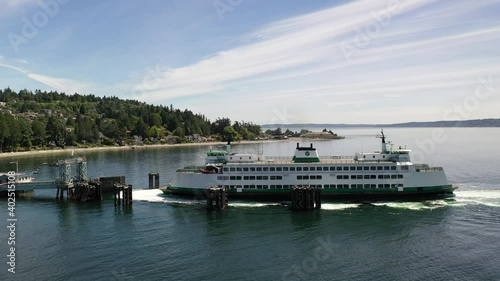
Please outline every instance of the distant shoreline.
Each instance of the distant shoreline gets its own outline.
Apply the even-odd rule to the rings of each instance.
[[[217,146],[226,144],[228,142],[202,142],[198,143],[191,143],[169,144],[156,144],[148,145],[126,146],[104,146],[100,147],[78,148],[53,149],[43,150],[37,150],[17,152],[8,152],[0,153],[0,159],[4,158],[26,156],[32,155],[33,156],[39,155],[62,154],[74,154],[76,158],[78,153],[84,152],[103,151],[123,150],[146,149],[158,148],[167,147],[176,147],[199,146]],[[232,144],[248,144],[264,142],[279,142],[295,140],[300,138],[289,138],[287,139],[281,139],[259,140],[255,141],[245,140],[240,141],[232,142]]]

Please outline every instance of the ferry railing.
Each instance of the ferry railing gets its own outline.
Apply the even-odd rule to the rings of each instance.
[[[428,172],[439,171],[443,171],[443,168],[441,167],[430,167],[429,165],[425,164],[414,164],[415,170],[417,172]]]
[[[177,169],[176,172],[189,173],[199,173],[203,168],[204,170],[205,166],[189,166],[179,169]]]

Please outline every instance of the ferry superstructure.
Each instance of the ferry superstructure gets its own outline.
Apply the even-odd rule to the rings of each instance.
[[[382,130],[382,147],[381,151],[370,153],[357,153],[352,157],[330,156],[321,158],[314,146],[296,146],[294,157],[265,157],[260,155],[232,153],[230,144],[226,145],[226,150],[211,150],[207,152],[206,163],[203,167],[188,167],[177,170],[174,178],[170,184],[161,191],[167,194],[190,195],[202,194],[208,186],[223,186],[228,188],[229,198],[276,199],[289,199],[291,189],[295,186],[303,186],[316,187],[322,189],[322,197],[335,199],[364,198],[368,199],[423,196],[443,194],[451,194],[457,188],[449,183],[443,169],[439,167],[432,167],[426,164],[413,164],[410,159],[410,149],[388,149],[385,137]]]

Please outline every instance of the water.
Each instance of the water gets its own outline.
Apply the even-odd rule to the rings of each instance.
[[[420,202],[324,203],[321,210],[309,212],[292,212],[278,203],[233,201],[225,212],[206,212],[201,201],[164,196],[157,190],[135,190],[133,196],[135,201],[131,210],[116,209],[110,200],[99,203],[55,202],[55,191],[36,191],[31,198],[18,199],[16,206],[16,274],[7,273],[6,257],[8,253],[6,224],[7,202],[5,198],[0,199],[0,212],[4,226],[0,228],[0,280],[347,280],[500,280],[500,246],[500,186],[499,157],[500,129],[394,129],[384,131],[394,143],[413,149],[419,160],[444,167],[450,181],[460,186],[455,198]],[[176,147],[87,153],[90,177],[120,175],[126,175],[127,181],[137,187],[147,187],[147,172],[160,172],[162,186],[166,185],[178,166],[201,164],[207,147]],[[320,154],[348,155],[360,150],[369,151],[380,149],[373,129],[341,129],[338,134],[347,136],[345,140],[314,142]],[[57,169],[41,164],[55,162],[61,155],[0,159],[0,171],[12,169],[10,162],[18,159],[20,170],[29,171],[39,169],[38,179],[49,179],[57,174]],[[261,151],[274,155],[292,155],[296,142],[271,143],[233,146],[238,151]],[[442,130],[447,138],[444,142],[431,137],[438,130]]]

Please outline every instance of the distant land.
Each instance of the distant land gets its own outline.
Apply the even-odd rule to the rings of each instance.
[[[317,124],[313,123],[305,124],[267,124],[261,125],[262,129],[271,128],[312,128],[310,127],[319,128],[345,128],[362,127],[371,128],[404,127],[412,128],[417,127],[500,127],[500,119],[495,119],[492,118],[488,119],[463,120],[447,121],[441,121],[419,122],[396,123],[394,124]]]

